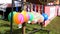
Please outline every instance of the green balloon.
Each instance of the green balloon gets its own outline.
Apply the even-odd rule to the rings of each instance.
[[[11,14],[12,12],[9,13],[8,17],[8,21],[11,21],[11,17],[13,17],[15,13],[16,14],[18,12],[14,11],[13,12],[13,16]]]
[[[31,21],[35,18],[34,17],[33,13],[29,12],[28,13],[30,17],[29,21]]]

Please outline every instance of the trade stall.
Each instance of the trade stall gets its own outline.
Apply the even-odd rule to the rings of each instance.
[[[7,19],[8,14],[12,11],[12,0],[0,0],[0,15],[4,16],[3,17],[2,19]],[[14,4],[14,11],[18,11],[16,10],[21,11],[20,8],[21,10],[21,5],[16,8],[16,4]]]

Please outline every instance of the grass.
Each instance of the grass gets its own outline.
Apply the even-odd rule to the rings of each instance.
[[[60,34],[60,17],[56,17],[56,18],[52,20],[50,24],[46,27],[43,29],[47,29],[50,30],[50,34]],[[2,20],[0,20],[0,34],[10,34],[10,22]],[[35,28],[39,29],[38,28],[41,26],[36,24],[30,25],[32,24],[26,24],[26,34],[29,32],[33,32],[31,31]],[[13,34],[21,34],[22,33],[22,29],[19,29],[17,25],[13,23]],[[33,33],[34,34],[49,34],[45,31],[40,30],[40,31]]]
[[[60,34],[60,17],[56,17],[56,18],[51,21],[51,22],[46,28],[51,30],[51,34]]]

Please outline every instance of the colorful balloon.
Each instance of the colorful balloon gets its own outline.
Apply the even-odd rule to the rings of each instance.
[[[30,15],[29,21],[31,21],[35,18],[34,17],[33,13],[29,12],[28,11],[29,17]]]
[[[23,24],[24,22],[24,18],[22,14],[18,13],[16,13],[13,17],[15,23],[18,24]]]
[[[15,13],[16,14],[18,12],[14,11],[13,12],[13,16],[11,14],[12,12],[9,13],[8,17],[8,21],[11,21],[11,17],[13,17]]]
[[[46,21],[48,19],[48,15],[44,13],[42,13],[43,17],[44,17],[44,21]]]
[[[33,24],[37,23],[37,22],[39,18],[39,14],[36,12],[32,11],[33,15],[34,15],[34,19],[32,21]]]
[[[37,23],[38,19],[38,14],[35,12],[33,12],[34,16],[33,22],[36,23]]]
[[[29,16],[26,11],[23,10],[21,13],[24,17],[24,22],[28,22],[29,18]]]
[[[19,14],[18,16],[18,20],[22,23],[19,24],[23,24],[24,20],[24,18],[22,14]]]
[[[30,18],[30,16],[27,12],[28,21]]]
[[[40,17],[38,21],[40,23],[44,21],[44,17],[40,14],[40,16],[38,17]]]
[[[13,19],[14,23],[19,24],[18,19],[18,14],[20,13],[16,13],[13,17]]]

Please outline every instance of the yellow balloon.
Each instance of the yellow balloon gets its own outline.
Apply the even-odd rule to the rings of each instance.
[[[28,15],[26,11],[23,10],[21,13],[24,17],[24,22],[28,22],[29,18],[28,20]]]

